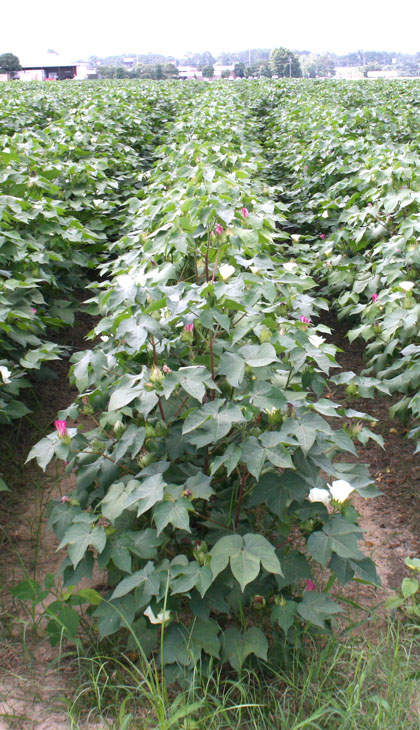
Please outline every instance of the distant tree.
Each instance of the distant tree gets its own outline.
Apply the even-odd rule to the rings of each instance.
[[[155,77],[157,80],[161,80],[164,79],[164,74],[163,69],[161,64],[156,64],[155,71]]]
[[[167,63],[163,65],[163,69],[164,77],[167,78],[179,78],[179,73],[178,69],[174,63]]]
[[[230,77],[230,70],[228,69],[224,69],[221,73],[221,78],[225,79]]]
[[[202,69],[206,66],[212,66],[215,62],[215,60],[211,53],[207,51],[206,51],[201,54],[200,55],[199,60],[198,67]]]
[[[303,76],[307,78],[330,77],[335,76],[335,65],[333,59],[328,54],[324,55],[312,54],[306,54],[300,58],[300,62]]]
[[[273,73],[280,77],[301,77],[302,73],[298,57],[291,51],[283,47],[278,47],[280,48],[273,49],[270,56],[270,64],[273,70]]]
[[[240,62],[236,62],[234,66],[234,74],[236,78],[243,78],[245,75],[245,68],[244,63]]]
[[[16,72],[22,69],[20,63],[19,58],[15,55],[11,53],[5,53],[0,55],[0,73],[6,73],[10,74],[12,78],[14,77]]]
[[[258,74],[259,76],[271,78],[273,73],[269,63],[265,62],[261,62],[259,65],[258,70]]]
[[[128,75],[126,69],[120,66],[115,69],[114,78],[120,79],[124,79],[128,77]]]
[[[214,66],[209,64],[209,65],[204,66],[201,70],[203,77],[208,78],[213,78],[214,76]]]
[[[244,75],[246,78],[250,78],[260,75],[258,74],[259,70],[259,65],[258,63],[254,63],[252,64],[244,67]]]

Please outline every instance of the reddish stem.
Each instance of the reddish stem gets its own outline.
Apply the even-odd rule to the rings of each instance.
[[[248,474],[244,465],[243,469],[240,482],[240,489],[237,506],[235,518],[235,529],[239,528],[238,527],[241,507],[243,499],[244,493],[245,484],[248,477]]]
[[[165,421],[167,421],[166,420],[163,408],[160,397],[159,399],[158,401],[158,405],[162,420]]]
[[[213,271],[211,282],[213,284],[214,282],[218,264],[219,251],[218,249],[214,266]]]

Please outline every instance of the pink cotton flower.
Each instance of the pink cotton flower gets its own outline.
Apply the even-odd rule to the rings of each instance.
[[[310,319],[303,315],[300,316],[300,321],[304,323],[308,324],[312,321]]]
[[[164,364],[162,368],[162,371],[166,374],[172,372],[170,367],[168,365]]]
[[[320,233],[320,239],[323,240],[324,240],[326,236],[323,232],[321,235]]]
[[[378,298],[378,294],[376,293],[375,293],[371,295],[371,298],[373,302],[376,302]]]
[[[304,590],[307,591],[316,591],[316,587],[312,580],[308,579]]]
[[[37,309],[33,307],[32,306],[32,311],[35,315],[37,313]]]
[[[247,208],[242,206],[241,213],[244,218],[247,218],[249,216],[249,212]]]
[[[224,230],[222,225],[218,224],[216,224],[215,229],[215,233],[219,236],[221,236],[223,234]]]
[[[184,329],[185,329],[186,332],[193,332],[194,328],[194,324],[192,323],[185,325]]]
[[[63,496],[62,496],[60,501],[61,501],[62,504],[69,503],[71,502],[71,500],[69,496],[65,495]]]
[[[67,424],[65,420],[57,420],[53,423],[57,431],[60,438],[63,438],[67,436]]]

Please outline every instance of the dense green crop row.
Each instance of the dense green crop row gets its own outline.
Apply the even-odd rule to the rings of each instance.
[[[419,119],[420,89],[418,82],[374,83],[363,82],[349,85],[341,83],[266,86],[264,94],[255,95],[253,112],[259,121],[258,136],[262,139],[269,164],[267,175],[270,182],[280,182],[284,190],[282,197],[290,206],[291,218],[302,235],[294,250],[298,260],[305,261],[316,279],[324,284],[322,292],[336,309],[339,317],[348,320],[350,342],[359,337],[366,341],[367,372],[375,375],[381,382],[381,389],[407,394],[393,412],[406,419],[420,414],[418,390],[420,383],[419,341],[420,307],[418,281],[420,258],[418,243],[420,231],[420,208]],[[412,435],[417,437],[418,429],[414,422]]]
[[[274,662],[285,642],[298,642],[301,625],[327,632],[339,608],[327,593],[332,581],[377,580],[374,565],[359,551],[357,514],[346,499],[351,489],[369,497],[376,493],[366,468],[355,463],[353,438],[382,440],[365,427],[339,428],[343,418],[364,417],[331,401],[327,387],[330,379],[366,396],[397,389],[409,394],[401,407],[417,415],[418,322],[417,285],[419,210],[417,84],[353,84],[283,81],[233,84],[116,84],[39,87],[40,105],[30,101],[33,87],[22,87],[21,101],[6,87],[13,119],[6,118],[4,200],[0,255],[4,257],[3,305],[7,308],[2,343],[3,411],[8,414],[23,371],[58,352],[41,340],[45,327],[69,321],[70,291],[90,267],[96,272],[87,309],[100,319],[91,336],[99,345],[73,356],[72,378],[81,395],[59,418],[56,430],[31,450],[43,469],[55,455],[76,473],[76,489],[52,508],[50,522],[68,554],[62,566],[68,602],[90,601],[102,637],[121,630],[148,655],[156,652],[170,679],[220,659],[238,669],[250,654]],[[336,373],[335,346],[326,343],[322,314],[332,305],[349,323],[351,341],[360,335],[368,342],[367,363],[375,377]],[[95,562],[108,573],[108,592],[75,591],[73,586],[91,573]],[[58,606],[57,626],[74,639],[79,613]],[[84,433],[70,425],[81,412],[92,417],[92,429]],[[317,563],[333,577],[318,578]],[[20,102],[25,125],[16,117]]]
[[[357,515],[337,490],[354,488],[366,497],[376,493],[365,467],[336,458],[346,452],[356,454],[351,437],[339,425],[340,417],[355,415],[325,397],[328,374],[335,365],[335,348],[325,342],[326,327],[313,322],[327,306],[306,266],[291,259],[289,206],[275,200],[280,191],[268,186],[261,177],[266,165],[249,110],[255,87],[222,85],[192,85],[179,104],[180,87],[173,88],[179,111],[156,154],[147,182],[126,199],[120,237],[110,245],[111,260],[101,265],[102,280],[94,285],[89,310],[102,318],[92,334],[102,339],[100,345],[73,358],[72,376],[81,396],[61,417],[56,431],[31,450],[43,469],[55,454],[76,472],[76,490],[55,506],[49,519],[68,554],[63,566],[65,584],[70,587],[92,572],[94,561],[108,573],[109,590],[103,597],[93,591],[68,598],[92,600],[102,637],[129,626],[128,639],[138,641],[147,654],[158,650],[161,623],[166,637],[160,657],[170,678],[217,659],[239,668],[249,654],[275,661],[285,639],[297,642],[301,623],[327,631],[339,606],[312,581],[314,560],[345,584],[352,576],[377,581],[373,564],[359,551]],[[95,417],[95,428],[82,434],[69,425],[82,412]],[[337,418],[338,428],[332,428],[326,417]],[[369,439],[368,428],[358,434]]]
[[[33,382],[32,374],[46,362],[59,356],[61,349],[48,339],[47,332],[72,323],[77,302],[74,291],[86,285],[89,274],[108,253],[110,243],[118,237],[126,198],[142,186],[153,153],[167,122],[176,112],[175,100],[167,90],[148,86],[115,89],[111,84],[42,87],[42,85],[6,84],[1,86],[0,159],[0,362],[3,374],[0,402],[0,422],[9,422],[27,412],[27,407],[19,399],[19,391]]]

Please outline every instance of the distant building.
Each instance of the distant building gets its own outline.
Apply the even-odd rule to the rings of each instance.
[[[203,80],[202,74],[200,70],[193,66],[178,66],[179,78],[182,79],[194,79]]]
[[[124,67],[129,70],[133,69],[136,64],[136,58],[132,57],[125,57],[123,60]]]
[[[229,71],[229,76],[225,76],[228,78],[233,78],[234,76],[234,64],[229,65],[225,65],[219,62],[218,62],[213,65],[214,69],[214,78],[218,78],[219,80],[222,76],[222,73],[228,71]]]
[[[335,74],[334,79],[360,79],[364,78],[363,72],[360,71],[358,67],[346,66],[339,66],[335,68],[336,73]]]
[[[77,77],[77,64],[74,60],[63,58],[55,54],[48,53],[43,56],[25,58],[20,61],[22,68],[17,74],[21,80],[63,80],[72,79]]]
[[[398,77],[398,73],[397,69],[394,69],[390,70],[382,70],[368,71],[367,73],[367,77],[370,78],[396,78]]]

